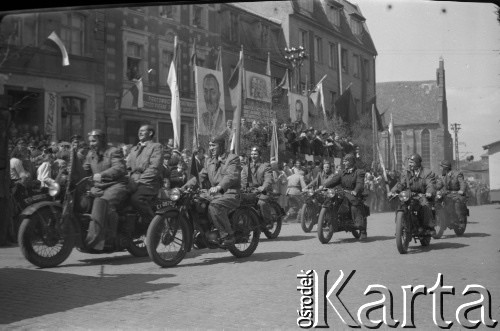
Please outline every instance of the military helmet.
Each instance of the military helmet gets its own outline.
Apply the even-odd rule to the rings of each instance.
[[[254,151],[258,152],[259,155],[261,155],[261,150],[258,146],[254,146],[251,148],[251,152],[255,152]]]
[[[99,129],[93,129],[92,131],[88,133],[88,136],[99,136],[104,137],[106,136],[103,130]]]
[[[346,154],[343,159],[345,161],[349,161],[353,162],[355,161],[355,157],[354,154],[350,153],[348,154]]]
[[[417,166],[420,166],[422,162],[422,159],[420,155],[416,153],[412,154],[409,158],[409,160],[413,161]]]
[[[448,160],[442,160],[440,163],[440,165],[441,167],[451,169],[452,167],[451,162]]]

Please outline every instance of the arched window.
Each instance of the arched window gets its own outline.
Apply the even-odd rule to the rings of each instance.
[[[394,132],[395,142],[396,156],[397,164],[397,170],[401,170],[403,167],[402,147],[402,132],[398,131],[396,131]]]
[[[430,167],[430,154],[431,156],[430,149],[430,133],[428,129],[424,129],[421,134],[421,138],[422,162],[422,166],[429,169]]]

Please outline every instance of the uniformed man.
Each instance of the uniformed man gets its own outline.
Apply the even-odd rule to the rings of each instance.
[[[208,212],[215,225],[219,231],[222,246],[228,246],[235,243],[234,233],[228,217],[229,212],[239,207],[240,203],[241,171],[240,159],[238,155],[234,154],[229,154],[225,152],[225,136],[221,135],[212,139],[209,143],[209,149],[210,157],[206,159],[204,167],[199,174],[199,178],[201,183],[208,180],[211,186],[209,192],[212,194],[222,193],[222,195],[214,198],[210,203],[208,208]],[[191,187],[197,185],[197,178],[193,177],[182,187]]]
[[[443,160],[440,164],[442,171],[441,176],[437,179],[436,188],[438,190],[444,191],[448,191],[448,196],[452,198],[453,202],[453,206],[449,206],[455,209],[455,211],[458,217],[460,227],[463,227],[465,224],[466,212],[467,212],[465,192],[466,190],[466,183],[462,172],[457,170],[452,170],[452,166],[450,160]],[[453,193],[449,191],[454,191]]]
[[[154,128],[150,125],[144,125],[139,128],[138,135],[139,143],[131,149],[129,156],[126,163],[129,174],[129,189],[131,194],[131,203],[136,210],[139,211],[146,222],[151,221],[154,215],[153,211],[150,205],[151,200],[158,194],[158,191],[163,184],[163,147],[160,143],[156,143],[152,141],[155,133]]]
[[[323,168],[321,172],[317,174],[317,176],[308,184],[306,188],[324,186],[324,184],[334,176],[334,172],[332,170],[331,164],[329,161],[325,160],[323,163]]]
[[[115,209],[126,199],[128,194],[127,187],[126,167],[121,148],[108,147],[106,136],[102,130],[94,129],[88,135],[90,150],[83,165],[83,170],[87,176],[93,175],[94,186],[91,189],[91,194],[95,197],[91,214],[92,220],[86,240],[86,244],[91,247],[98,250],[103,250],[104,244],[105,234],[103,230],[107,228],[107,221],[117,224],[118,216]]]
[[[415,153],[410,156],[408,160],[408,170],[401,176],[399,181],[391,190],[387,195],[390,197],[404,190],[409,190],[414,193],[425,194],[425,196],[421,197],[419,201],[422,208],[422,216],[423,224],[420,225],[420,232],[425,230],[431,234],[435,233],[433,225],[433,217],[431,207],[428,200],[435,194],[436,176],[431,170],[423,168],[421,164],[422,163],[422,159],[420,155]]]
[[[261,150],[257,147],[252,147],[250,155],[250,161],[247,167],[242,168],[241,177],[241,188],[257,188],[259,195],[258,205],[264,220],[267,224],[272,226],[272,222],[270,208],[267,202],[270,197],[266,194],[272,191],[273,176],[270,164],[261,160]]]
[[[350,191],[346,196],[355,225],[360,231],[360,240],[363,240],[367,238],[367,227],[365,213],[362,196],[362,193],[364,189],[365,179],[365,171],[362,169],[357,169],[355,165],[355,156],[352,154],[346,154],[343,159],[344,170],[333,176],[323,184],[325,185],[319,187],[320,189],[324,187],[327,188],[334,187],[339,185],[344,189]]]

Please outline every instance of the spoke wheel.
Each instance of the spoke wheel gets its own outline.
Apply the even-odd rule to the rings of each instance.
[[[458,223],[459,225],[457,225],[454,229],[455,234],[458,236],[462,236],[464,233],[466,229],[467,223],[467,217],[465,217],[465,223],[463,224]],[[460,225],[460,227],[458,226]]]
[[[408,250],[409,243],[412,237],[410,231],[412,230],[408,227],[408,223],[406,221],[405,216],[403,211],[398,211],[396,214],[396,240],[397,248],[400,254],[406,254]]]
[[[251,256],[258,246],[260,237],[260,229],[259,222],[255,214],[243,208],[238,208],[233,214],[230,221],[234,231],[235,243],[227,248],[235,257],[240,258]]]
[[[309,233],[317,222],[318,220],[319,209],[321,209],[316,204],[309,202],[311,203],[308,203],[304,204],[300,212],[301,214],[301,225],[302,229],[305,233]]]
[[[271,214],[267,216],[272,220],[272,228],[268,228],[266,223],[264,220],[264,224],[263,231],[265,235],[268,239],[273,239],[277,238],[281,230],[282,225],[282,221],[284,216],[279,205],[273,202],[269,202],[269,210]]]
[[[55,267],[65,261],[70,254],[74,246],[74,237],[71,223],[67,223],[64,230],[58,224],[61,217],[61,208],[47,206],[42,208],[37,211],[29,218],[24,219],[19,229],[18,240],[22,253],[29,262],[41,268]]]
[[[333,222],[337,222],[338,214],[331,208],[325,208],[323,207],[320,212],[318,220],[318,224],[317,235],[320,242],[324,244],[328,243],[331,239],[333,235],[334,231]]]
[[[179,213],[168,213],[170,214],[159,215],[155,216],[148,227],[146,238],[146,244],[147,252],[151,259],[158,265],[162,267],[172,267],[180,263],[186,254],[189,231],[188,223],[180,217]]]

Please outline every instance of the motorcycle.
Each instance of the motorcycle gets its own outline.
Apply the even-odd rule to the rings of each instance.
[[[453,198],[450,194],[458,194],[458,191],[437,191],[436,196],[436,228],[436,234],[432,236],[435,240],[441,238],[444,232],[448,228],[453,230],[457,236],[462,236],[466,230],[467,220],[467,216],[469,216],[469,209],[465,206],[466,210],[465,219],[465,224],[460,224],[454,207],[454,203]]]
[[[419,240],[422,246],[429,246],[431,239],[431,234],[424,230],[420,227],[421,207],[419,200],[424,194],[413,193],[409,190],[405,190],[396,195],[393,195],[390,199],[390,201],[396,197],[399,197],[400,203],[395,215],[396,231],[396,240],[397,248],[400,254],[406,254],[408,250],[409,244],[413,238],[415,243]]]
[[[148,227],[146,238],[147,251],[151,259],[158,265],[162,267],[172,267],[180,263],[188,252],[193,249],[226,249],[234,256],[238,258],[248,257],[253,254],[259,244],[260,231],[259,216],[253,208],[254,201],[243,198],[239,207],[229,213],[229,217],[235,238],[235,243],[228,246],[222,246],[219,232],[215,227],[208,213],[209,202],[216,196],[209,194],[208,189],[188,188],[184,190],[175,188],[164,192],[167,200],[163,208],[159,210]]]
[[[258,205],[258,196],[260,193],[254,188],[250,188],[242,191],[242,199],[247,200],[251,203],[252,208],[259,216],[259,221],[261,232],[263,232],[268,239],[273,239],[277,238],[280,232],[282,227],[282,223],[283,219],[286,214],[284,210],[277,202],[277,197],[281,194],[269,193],[265,193],[269,196],[267,201],[269,208],[271,222],[270,224],[265,221],[261,213],[261,211]]]
[[[310,188],[302,192],[305,201],[299,213],[299,215],[301,222],[301,228],[305,233],[309,233],[318,221],[319,214],[321,210],[321,206],[324,201],[324,190],[315,190],[312,188]]]
[[[59,196],[60,200],[48,201],[43,201],[31,206],[33,210],[29,212],[23,211],[24,219],[21,224],[18,237],[19,244],[23,255],[31,263],[41,268],[54,267],[66,261],[75,246],[80,252],[93,254],[112,253],[126,250],[134,256],[139,257],[147,257],[147,250],[144,243],[145,236],[148,225],[135,209],[127,201],[124,207],[117,210],[118,216],[118,222],[109,221],[106,227],[99,231],[105,231],[104,236],[105,240],[103,250],[97,250],[87,245],[85,241],[92,221],[91,214],[94,198],[89,191],[92,186],[92,177],[85,177],[75,184],[67,183],[69,186],[63,194],[59,183],[52,181],[49,187],[49,194],[53,197]],[[161,204],[161,199],[158,195],[153,203],[155,211]]]
[[[317,233],[319,241],[324,244],[328,243],[331,239],[334,233],[342,231],[351,232],[354,238],[358,239],[361,233],[355,224],[351,214],[348,200],[345,194],[351,194],[350,191],[339,188],[334,188],[325,190],[325,196],[318,219],[318,229]],[[363,204],[365,211],[364,223],[366,224],[366,220],[370,213],[369,207],[367,205]]]
[[[27,209],[32,210],[39,202],[46,201],[52,201],[53,197],[48,194],[48,190],[43,188],[26,188],[23,184],[15,182],[11,186],[10,204],[11,212],[11,217],[12,221],[9,224],[8,232],[7,235],[10,242],[17,243],[17,239],[20,225],[23,219],[23,213],[30,213]],[[41,182],[37,181],[33,186],[39,186]]]

